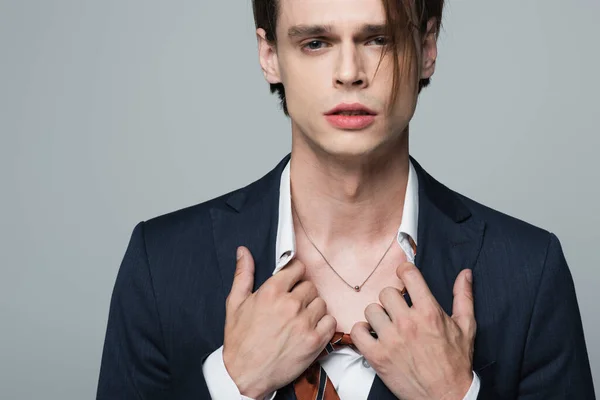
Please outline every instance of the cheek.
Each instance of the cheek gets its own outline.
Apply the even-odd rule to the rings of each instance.
[[[392,125],[398,127],[403,130],[412,118],[416,109],[416,99],[412,95],[400,93],[394,107],[394,109],[392,112]]]
[[[402,68],[402,64],[400,64],[400,80],[396,94],[396,98],[394,102],[392,114],[400,118],[411,118],[416,108],[418,97],[418,84],[419,84],[417,63],[413,62],[405,65],[403,70]],[[389,83],[390,90],[389,94],[391,95],[392,83]],[[388,96],[388,102],[392,99]]]
[[[309,110],[326,111],[325,107],[327,106],[325,99],[327,93],[329,93],[325,75],[321,72],[315,71],[315,68],[311,66],[311,68],[296,68],[288,73],[285,79],[282,80],[285,88],[286,96],[286,100],[289,108],[295,108],[301,113],[305,113]]]

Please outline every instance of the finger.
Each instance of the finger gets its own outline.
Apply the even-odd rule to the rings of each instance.
[[[453,313],[452,317],[459,326],[463,332],[474,335],[474,324],[475,320],[474,311],[474,301],[472,283],[472,271],[468,269],[464,269],[458,276],[455,282],[453,289],[454,300],[453,301]],[[469,276],[471,277],[471,281],[468,280]]]
[[[352,328],[350,333],[353,343],[357,348],[364,356],[368,356],[372,351],[372,350],[377,344],[377,340],[371,334],[371,326],[367,322],[361,321],[354,324]]]
[[[337,322],[335,318],[329,314],[326,314],[319,320],[315,329],[319,335],[323,338],[323,345],[330,341],[334,334],[337,327]]]
[[[382,306],[376,303],[370,303],[365,309],[364,314],[367,321],[376,333],[380,336],[383,331],[387,325],[391,323],[390,318]]]
[[[401,279],[404,284],[412,302],[414,308],[429,306],[433,304],[438,305],[425,280],[420,272],[414,264],[410,263],[405,263],[397,268],[397,276]]]
[[[312,327],[316,327],[318,323],[327,313],[327,308],[326,303],[321,297],[316,297],[306,308],[303,312],[306,313],[306,317],[307,317],[309,321],[309,325]]]
[[[318,292],[315,285],[309,281],[302,281],[293,288],[291,292],[293,297],[299,299],[302,303],[302,308],[306,307],[318,296]]]
[[[270,279],[269,278],[270,283],[278,286],[281,291],[289,292],[301,279],[305,273],[305,266],[300,260],[294,259],[284,268]]]
[[[249,250],[243,246],[237,248],[237,260],[235,273],[231,289],[227,301],[227,306],[228,310],[236,310],[246,299],[252,292],[254,281],[254,271],[255,267],[253,258]]]
[[[408,305],[398,289],[394,287],[386,287],[380,292],[379,296],[379,300],[392,322],[395,322],[406,317],[409,311]]]

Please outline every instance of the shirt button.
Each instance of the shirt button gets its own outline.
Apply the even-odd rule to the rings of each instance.
[[[370,368],[371,367],[367,360],[365,359],[367,358],[363,358],[362,362],[363,366],[363,367],[368,368]]]

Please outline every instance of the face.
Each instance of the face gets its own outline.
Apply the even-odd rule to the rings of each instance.
[[[423,35],[415,34],[413,43],[399,43],[399,52],[395,55],[389,52],[381,59],[383,46],[387,41],[384,31],[385,13],[381,0],[280,0],[280,12],[276,26],[277,45],[267,43],[263,29],[258,29],[260,63],[267,82],[284,84],[288,110],[292,123],[294,142],[300,140],[329,154],[346,157],[365,156],[402,139],[416,106],[419,79],[428,78],[433,74],[436,52],[434,20],[427,27],[433,32]],[[360,103],[376,115],[348,117],[341,115],[327,115],[331,110],[343,103],[348,104]],[[399,91],[395,103],[390,105],[394,56],[398,57],[401,70]],[[409,46],[413,46],[412,56]]]

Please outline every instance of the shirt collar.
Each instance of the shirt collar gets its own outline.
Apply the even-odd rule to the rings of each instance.
[[[273,275],[283,268],[295,255],[296,249],[294,227],[292,213],[291,198],[290,175],[290,160],[286,166],[282,173],[280,181],[279,212],[276,240],[276,264]],[[403,214],[397,237],[398,243],[406,235],[410,236],[417,245],[418,219],[419,208],[418,179],[415,168],[409,159],[409,173],[403,209]]]

